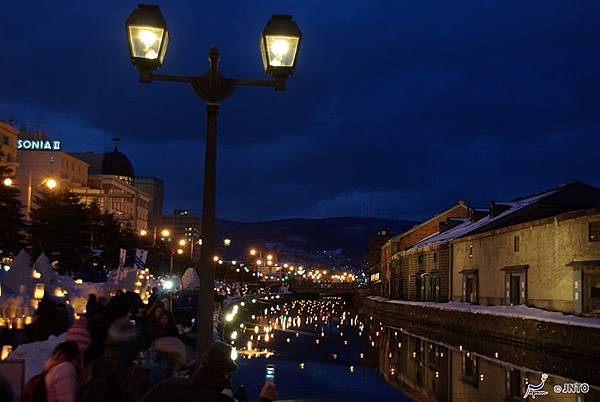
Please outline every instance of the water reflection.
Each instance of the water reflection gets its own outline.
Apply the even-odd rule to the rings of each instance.
[[[527,366],[530,362],[534,368],[539,364],[548,365],[542,361],[555,359],[554,365],[563,360],[565,371],[573,373],[571,369],[579,364],[584,371],[577,380],[550,373],[543,388],[548,394],[544,396],[544,401],[600,401],[600,392],[598,388],[598,364],[560,356],[550,357],[539,351],[538,359],[528,362],[521,360],[521,366],[499,359],[500,353],[495,351],[492,358],[467,349],[460,345],[454,346],[442,343],[395,328],[385,328],[379,341],[379,370],[384,376],[387,382],[416,400],[437,401],[509,401],[523,400],[529,384],[539,385],[543,372]],[[590,388],[588,394],[556,394],[553,389],[557,385],[563,387],[566,382],[589,382]],[[498,349],[514,348],[519,350],[518,346],[501,345],[496,342],[485,341],[488,345],[496,344]],[[595,366],[595,370],[586,371],[587,364]]]
[[[407,326],[392,327],[372,317],[360,314],[341,298],[299,299],[292,296],[269,297],[229,305],[223,312],[222,337],[233,344],[238,351],[242,383],[260,380],[261,367],[268,362],[278,365],[278,383],[282,399],[326,399],[334,401],[382,400],[389,401],[412,399],[422,401],[501,401],[522,400],[529,384],[538,385],[543,372],[549,374],[543,389],[549,393],[542,398],[546,401],[600,401],[600,368],[597,362],[566,355],[554,354],[474,337],[466,337],[441,330],[424,330]],[[552,388],[569,382],[584,382],[592,386],[587,394],[556,394]]]

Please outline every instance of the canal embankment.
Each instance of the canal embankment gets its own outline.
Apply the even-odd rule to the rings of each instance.
[[[407,324],[433,330],[444,331],[454,331],[466,336],[491,338],[503,341],[514,342],[537,348],[576,354],[588,357],[600,358],[600,318],[573,316],[520,306],[476,306],[463,303],[437,303],[390,300],[380,297],[371,296],[363,299],[361,305],[373,317],[388,324],[400,327]]]

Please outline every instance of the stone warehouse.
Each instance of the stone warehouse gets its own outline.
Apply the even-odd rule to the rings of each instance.
[[[453,285],[452,290],[452,300],[491,305],[525,305],[568,313],[600,314],[600,207],[567,213],[549,218],[541,219],[457,239],[452,242]]]

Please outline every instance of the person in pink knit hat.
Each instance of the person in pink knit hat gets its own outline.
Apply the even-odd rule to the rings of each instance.
[[[80,352],[80,356],[83,356],[91,343],[91,336],[89,331],[87,327],[87,320],[84,318],[80,318],[74,322],[74,323],[69,329],[66,336],[66,341],[72,341],[77,343]]]

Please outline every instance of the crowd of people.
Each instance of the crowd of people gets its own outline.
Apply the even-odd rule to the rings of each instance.
[[[22,402],[88,402],[233,401],[237,398],[231,387],[231,376],[238,366],[231,358],[232,346],[216,340],[204,354],[200,362],[194,361],[195,351],[195,327],[182,334],[165,302],[154,298],[152,304],[145,305],[137,293],[124,291],[107,300],[90,295],[87,303],[85,316],[74,320],[68,328],[65,341],[57,345],[41,372],[28,381],[22,393]],[[45,314],[57,312],[45,307],[38,311],[38,319],[48,327],[46,332],[54,334],[65,327],[65,320],[52,322]],[[260,402],[274,401],[277,391],[273,384],[266,383],[260,394]],[[0,378],[0,396],[6,391]],[[39,306],[46,306],[52,303],[46,299]]]

